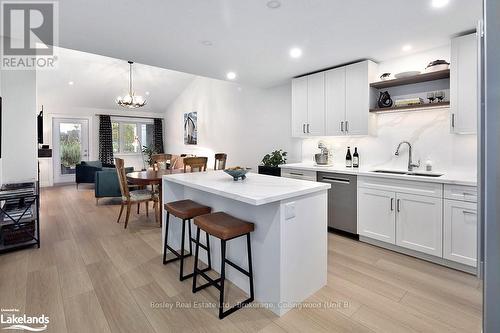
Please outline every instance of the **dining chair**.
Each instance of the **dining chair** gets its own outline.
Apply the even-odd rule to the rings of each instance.
[[[201,171],[206,171],[208,158],[206,157],[186,157],[183,159],[184,167],[184,173],[186,173],[187,166],[188,168],[189,166],[191,173],[192,171],[193,173],[194,169],[198,169],[201,173]]]
[[[223,153],[216,153],[215,156],[214,170],[221,170],[225,169],[227,158],[227,154]]]
[[[172,154],[153,154],[151,157],[151,163],[154,171],[155,170],[156,171],[160,169],[168,169],[169,167],[166,162],[170,162],[170,165],[172,165]]]
[[[141,202],[146,202],[146,212],[148,209],[148,205],[149,201],[153,201],[153,208],[155,211],[155,220],[157,224],[159,221],[159,214],[160,212],[159,195],[150,190],[146,189],[134,190],[130,190],[127,183],[126,174],[124,166],[124,160],[119,158],[115,158],[115,165],[117,172],[119,180],[120,188],[122,196],[120,212],[117,221],[119,223],[125,206],[127,206],[126,218],[124,227],[126,230],[128,223],[132,204],[137,203],[138,209]]]

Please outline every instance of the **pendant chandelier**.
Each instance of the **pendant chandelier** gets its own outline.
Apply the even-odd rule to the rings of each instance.
[[[121,97],[121,96],[116,99],[116,103],[121,106],[125,108],[135,109],[136,108],[142,107],[146,105],[146,100],[141,96],[136,96],[134,93],[133,89],[132,70],[133,61],[128,61],[130,68],[129,86],[129,90],[128,94],[123,97]]]

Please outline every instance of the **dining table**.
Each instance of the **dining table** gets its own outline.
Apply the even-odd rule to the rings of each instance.
[[[131,172],[126,174],[127,181],[131,184],[141,186],[158,185],[159,196],[160,200],[160,207],[162,207],[162,176],[167,175],[174,174],[183,172],[183,169],[161,169],[157,170],[149,169],[148,170],[138,171]]]

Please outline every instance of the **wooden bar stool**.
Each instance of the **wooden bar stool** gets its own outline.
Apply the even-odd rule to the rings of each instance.
[[[194,223],[197,227],[195,246],[195,256],[193,280],[193,285],[192,289],[193,293],[212,285],[218,289],[220,293],[219,298],[219,318],[222,319],[247,304],[254,300],[254,293],[251,248],[250,233],[254,231],[254,224],[234,217],[223,212],[218,212],[199,216],[194,218]],[[198,262],[200,231],[201,230],[221,240],[221,269],[220,278],[213,280],[205,273],[206,269],[202,270],[198,269]],[[224,298],[225,266],[226,263],[233,267],[249,278],[250,292],[250,297],[247,299],[238,303],[226,311],[223,310]],[[226,242],[239,237],[245,235],[247,239],[248,271],[247,271],[226,258]],[[208,282],[200,286],[196,286],[197,275],[201,275]]]
[[[166,220],[163,259],[163,265],[180,259],[180,268],[179,279],[182,281],[193,276],[193,273],[183,275],[184,259],[192,255],[192,244],[193,240],[191,232],[191,220],[197,216],[210,213],[211,211],[211,207],[199,204],[191,200],[182,200],[164,204],[164,207],[167,212]],[[182,220],[181,253],[179,253],[167,244],[170,214]],[[185,236],[185,229],[186,223],[188,223],[189,233],[189,254],[184,254]],[[206,239],[207,243],[206,248],[209,254],[208,257],[208,261],[209,267],[204,270],[208,271],[211,267],[209,245],[209,237],[206,233]],[[168,248],[175,256],[174,258],[167,260],[166,258]]]

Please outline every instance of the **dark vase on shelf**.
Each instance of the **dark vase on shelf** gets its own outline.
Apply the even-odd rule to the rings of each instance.
[[[271,166],[259,165],[258,168],[258,173],[261,174],[275,176],[281,177],[281,168],[279,167]]]
[[[383,91],[385,92],[380,92],[380,95],[378,101],[378,107],[381,108],[387,108],[392,106],[393,104],[393,102],[388,91]]]

